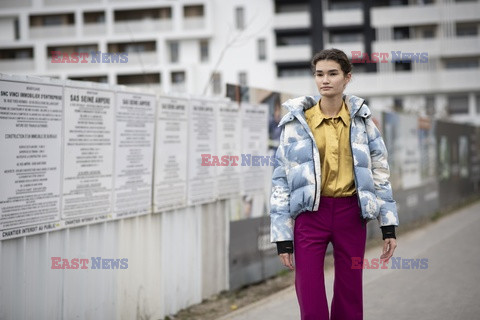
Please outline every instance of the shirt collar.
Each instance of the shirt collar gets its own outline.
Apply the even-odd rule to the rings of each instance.
[[[330,118],[323,114],[320,107],[320,101],[318,101],[318,103],[314,106],[315,112],[311,115],[309,120],[311,121],[314,128],[318,127],[325,119],[329,119]],[[340,117],[345,127],[349,124],[350,117],[345,103],[343,100],[342,106],[339,112],[335,118]]]

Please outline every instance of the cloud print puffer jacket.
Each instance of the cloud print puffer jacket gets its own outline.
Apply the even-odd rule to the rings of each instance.
[[[307,211],[317,211],[320,203],[321,185],[321,164],[319,152],[314,139],[313,134],[306,121],[304,111],[314,106],[321,96],[305,96],[286,101],[281,105],[289,111],[281,120],[277,126],[283,126],[280,139],[280,144],[276,153],[276,162],[272,178],[272,189],[270,201],[271,237],[271,242],[288,241],[293,241],[293,220],[301,213]],[[371,117],[371,113],[363,99],[352,95],[344,95],[343,98],[349,110],[351,118],[350,137],[354,167],[355,183],[362,217],[368,221],[375,219],[379,220],[379,226],[398,225],[399,221],[396,206],[389,181],[389,167],[387,161],[387,151],[383,140]]]

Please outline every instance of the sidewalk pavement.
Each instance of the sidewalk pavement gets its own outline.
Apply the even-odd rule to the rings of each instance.
[[[428,259],[428,267],[424,269],[392,268],[392,259],[388,263],[388,269],[365,269],[363,273],[364,285],[364,320],[387,318],[399,320],[421,319],[426,320],[453,319],[480,319],[480,260],[480,201],[469,206],[442,218],[420,229],[404,234],[399,234],[397,241],[398,246],[392,258],[401,258],[402,264],[407,259]],[[299,310],[294,287],[290,287],[248,306],[244,307],[218,319],[218,320],[286,320],[300,319]],[[325,283],[330,306],[333,286],[333,268],[325,271]],[[365,255],[366,259],[379,258],[382,248],[377,247],[367,251]]]

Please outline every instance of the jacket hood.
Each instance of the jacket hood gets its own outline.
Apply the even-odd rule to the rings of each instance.
[[[305,110],[310,108],[317,104],[317,103],[321,98],[320,94],[315,96],[305,96],[289,99],[281,105],[289,111],[281,120],[278,125],[278,128],[285,123],[294,119],[295,115],[303,114]],[[364,103],[364,99],[353,95],[343,95],[343,99],[345,102],[349,111],[352,120],[357,113],[362,117],[366,118],[370,116],[371,112],[367,105]]]

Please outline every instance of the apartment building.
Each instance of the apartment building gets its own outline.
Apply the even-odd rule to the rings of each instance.
[[[224,95],[226,82],[260,87],[274,83],[274,73],[273,54],[274,42],[272,30],[273,16],[273,3],[269,1],[236,0],[232,1],[210,0],[139,0],[135,1],[119,0],[1,0],[0,5],[0,72],[51,77],[146,87],[165,93],[185,93],[203,95]],[[90,54],[85,63],[69,63],[63,56],[72,57],[72,55]],[[92,62],[92,53],[107,54],[107,59],[101,63]],[[121,53],[126,55],[128,61],[123,60],[110,56]],[[63,62],[55,63],[60,58]]]
[[[298,94],[317,93],[309,67],[309,61],[313,53],[322,49],[335,47],[344,50],[354,63],[354,74],[347,91],[365,97],[374,110],[392,110],[410,112],[480,124],[480,0],[367,0],[363,1],[349,0],[275,0],[274,30],[276,43],[275,54],[275,64],[277,76],[276,88]],[[390,55],[385,62],[367,63],[368,59],[358,59],[359,51],[363,58],[365,53],[370,59],[373,53]],[[408,58],[396,59],[405,53],[414,55]]]

